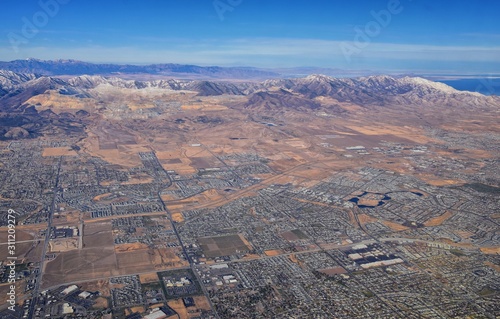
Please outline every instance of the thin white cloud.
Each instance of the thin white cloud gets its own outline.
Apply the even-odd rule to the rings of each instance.
[[[471,63],[500,63],[500,47],[472,46],[448,46],[382,43],[373,42],[361,47],[359,43],[310,39],[281,39],[257,38],[255,39],[209,40],[194,42],[178,41],[172,40],[166,48],[156,46],[150,49],[146,47],[106,47],[90,45],[72,48],[64,47],[28,47],[21,47],[19,52],[15,52],[8,46],[0,48],[0,60],[4,61],[34,57],[44,59],[75,59],[92,62],[137,63],[185,63],[207,65],[243,65],[267,67],[277,66],[282,67],[312,65],[321,66],[354,67],[350,61],[362,60],[368,63],[379,64],[383,61],[393,60],[413,62],[440,61]],[[344,45],[359,49],[347,60],[342,49]]]
[[[468,37],[478,38],[482,40],[500,40],[500,34],[484,33],[462,33],[461,36]]]

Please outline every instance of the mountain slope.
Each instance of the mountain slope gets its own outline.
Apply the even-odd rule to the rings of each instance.
[[[44,93],[49,90],[54,90],[63,89],[67,84],[66,82],[60,79],[53,78],[47,77],[40,77],[22,83],[18,85],[13,86],[9,91],[0,98],[0,110],[5,111],[10,111],[21,110],[21,108],[25,102],[34,96]]]
[[[458,91],[444,84],[430,81],[422,78],[405,77],[397,78],[386,76],[373,76],[354,79],[342,79],[319,75],[312,75],[304,78],[268,80],[260,83],[249,82],[167,80],[141,81],[124,79],[117,77],[109,77],[84,75],[65,80],[58,78],[15,73],[8,71],[0,71],[0,109],[6,111],[16,110],[32,97],[52,90],[64,95],[72,95],[76,97],[92,97],[92,90],[99,87],[107,86],[131,90],[140,90],[148,88],[154,88],[162,90],[184,90],[198,92],[198,96],[208,96],[231,95],[247,96],[248,100],[245,106],[249,108],[260,106],[267,108],[285,107],[300,108],[301,110],[316,109],[319,105],[315,99],[323,97],[330,98],[334,101],[355,104],[363,107],[374,106],[398,106],[453,107],[499,107],[500,99],[495,96],[486,96],[473,92]]]
[[[106,116],[119,120],[133,118],[141,119],[154,117],[166,112],[175,112],[174,103],[179,96],[196,99],[196,103],[207,101],[210,106],[217,104],[217,108],[235,108],[251,114],[279,116],[294,113],[298,116],[321,114],[321,116],[347,116],[351,112],[358,112],[363,109],[378,108],[382,111],[389,108],[403,112],[441,111],[445,108],[455,111],[489,108],[497,111],[500,106],[500,98],[496,96],[486,96],[471,92],[458,91],[446,85],[419,78],[404,77],[374,76],[352,79],[342,79],[316,75],[295,79],[275,79],[262,82],[165,80],[141,81],[95,75],[83,75],[68,79],[17,73],[10,71],[0,71],[0,139],[32,138],[50,132],[63,132],[67,134],[79,134],[83,132],[85,123],[95,117]],[[174,91],[183,91],[179,95]]]
[[[29,81],[36,79],[38,77],[33,74],[16,73],[11,71],[5,70],[0,70],[0,98],[6,94],[16,86]]]
[[[387,76],[374,76],[355,79],[340,79],[319,75],[312,75],[305,78],[285,81],[280,80],[267,82],[267,85],[282,85],[295,92],[300,93],[309,98],[315,98],[321,96],[327,96],[342,102],[350,102],[361,106],[372,105],[401,105],[468,106],[476,107],[483,106],[498,106],[499,100],[496,96],[485,96],[474,92],[458,91],[444,84],[430,81],[422,78],[414,77],[395,78]]]
[[[317,109],[321,107],[320,103],[297,94],[292,93],[284,89],[281,89],[276,91],[260,91],[249,95],[248,101],[245,105],[245,108],[263,111],[278,110],[276,109],[285,108],[303,111],[309,111]]]

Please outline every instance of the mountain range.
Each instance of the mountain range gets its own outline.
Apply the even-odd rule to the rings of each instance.
[[[194,79],[198,78],[229,79],[261,79],[266,78],[279,77],[280,73],[248,67],[227,67],[211,66],[205,67],[193,65],[171,64],[134,65],[128,64],[124,65],[112,64],[97,64],[74,60],[61,60],[49,61],[30,58],[31,59],[17,60],[6,62],[0,62],[0,70],[6,70],[18,73],[29,73],[47,76],[58,76],[67,75],[72,76],[85,74],[88,75],[104,75],[108,76],[115,75],[134,77],[140,76],[141,78],[158,76],[165,77],[185,78]]]
[[[154,88],[172,90],[186,90],[195,92],[200,96],[236,95],[247,96],[258,93],[272,91],[274,96],[286,96],[292,93],[309,100],[321,97],[329,97],[341,102],[350,102],[361,106],[374,105],[401,104],[406,105],[422,105],[429,104],[447,106],[491,106],[498,105],[499,98],[495,96],[485,96],[475,92],[459,91],[447,85],[417,77],[406,77],[398,78],[382,75],[357,78],[337,78],[321,75],[311,75],[304,78],[290,79],[274,79],[258,82],[246,82],[183,80],[153,80],[149,81],[127,80],[116,77],[109,77],[84,75],[65,79],[54,77],[0,70],[0,106],[2,110],[12,110],[21,106],[33,96],[43,93],[48,90],[55,90],[64,95],[73,95],[77,97],[90,97],[87,91],[103,85],[119,88],[140,90],[147,88]]]
[[[405,108],[414,109],[423,108],[427,110],[447,108],[455,110],[489,108],[497,109],[500,105],[500,98],[496,96],[485,96],[475,92],[459,91],[447,85],[417,77],[395,77],[380,75],[356,78],[336,78],[323,75],[310,75],[306,77],[289,79],[277,78],[261,81],[200,80],[172,79],[135,80],[121,78],[117,76],[81,75],[70,77],[62,77],[43,75],[39,73],[26,73],[0,69],[0,137],[8,138],[31,137],[41,133],[48,124],[71,131],[78,130],[79,122],[83,115],[94,114],[104,107],[112,111],[116,108],[127,107],[136,96],[141,96],[132,109],[142,108],[141,103],[158,104],[165,104],[165,94],[187,94],[195,98],[212,97],[235,97],[235,101],[229,99],[226,105],[233,108],[272,112],[287,110],[293,110],[299,112],[314,112],[324,110],[336,110],[338,115],[349,110],[342,105],[352,105],[363,108]],[[19,69],[46,71],[47,63],[31,60],[15,63]],[[67,74],[76,63],[70,62],[58,61],[49,63],[53,73],[63,72]],[[219,72],[220,68],[206,68],[194,67],[188,70],[195,72]],[[115,66],[103,70],[111,71]],[[60,111],[53,112],[54,107]],[[12,127],[17,129],[13,134]],[[70,72],[77,72],[77,68]]]
[[[372,70],[347,70],[332,68],[306,67],[284,68],[274,68],[270,69],[249,67],[229,67],[188,65],[168,63],[162,64],[140,65],[124,64],[126,65],[112,64],[98,64],[74,60],[44,60],[29,58],[30,59],[17,60],[6,62],[0,61],[0,70],[7,70],[19,73],[29,73],[48,76],[73,76],[85,74],[90,75],[117,76],[124,78],[145,80],[154,78],[199,79],[245,79],[262,80],[271,78],[294,77],[302,77],[311,74],[323,74],[331,76],[352,77],[358,77],[368,75],[381,74]]]

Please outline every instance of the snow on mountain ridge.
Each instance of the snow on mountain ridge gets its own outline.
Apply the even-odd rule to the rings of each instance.
[[[407,83],[421,85],[433,88],[440,91],[450,94],[471,94],[477,96],[482,96],[482,94],[475,92],[465,91],[461,91],[457,90],[450,86],[443,83],[431,81],[424,78],[418,77],[405,77],[401,79],[402,82]]]

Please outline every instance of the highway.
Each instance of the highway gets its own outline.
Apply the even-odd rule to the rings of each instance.
[[[39,300],[40,288],[43,277],[44,269],[44,265],[47,248],[49,244],[50,236],[52,225],[53,218],[56,207],[56,200],[58,193],[62,191],[62,189],[58,188],[62,159],[62,155],[58,161],[58,165],[55,183],[53,189],[53,194],[48,218],[47,229],[45,233],[45,237],[42,249],[42,252],[40,260],[39,265],[40,270],[35,278],[35,285],[32,294],[33,294],[33,298],[30,304],[28,315],[28,318],[31,319],[34,317],[34,310]]]
[[[187,251],[178,232],[175,222],[172,220],[171,216],[166,207],[161,197],[161,193],[159,191],[158,196],[162,204],[168,218],[172,226],[172,228],[176,236],[181,247],[182,247],[183,253],[187,261],[189,262],[190,268],[195,276],[203,292],[207,299],[212,311],[217,319],[219,317],[216,311],[208,293],[195,268],[195,265],[192,259],[187,252]]]

